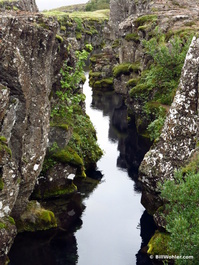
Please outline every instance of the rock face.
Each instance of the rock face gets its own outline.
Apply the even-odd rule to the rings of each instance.
[[[34,187],[37,177],[41,170],[42,164],[46,151],[48,137],[50,108],[49,96],[52,86],[53,78],[55,69],[53,68],[57,50],[56,34],[58,27],[58,23],[52,19],[43,19],[41,15],[34,16],[30,14],[16,15],[1,13],[0,18],[1,39],[0,44],[0,54],[1,112],[1,120],[0,135],[6,139],[8,147],[4,147],[5,152],[1,160],[1,178],[4,186],[0,192],[0,216],[2,223],[8,223],[6,219],[11,213],[13,217],[17,217],[24,211],[29,197]],[[13,232],[5,229],[1,231],[5,240],[0,242],[0,257],[8,252],[11,241],[8,235],[5,239],[6,235]],[[41,23],[45,24],[48,28],[48,30],[41,27]]]
[[[19,3],[23,10],[33,12],[38,12],[38,8],[36,4],[35,0],[20,0]]]
[[[6,1],[1,1],[0,5],[0,9],[5,10],[16,10],[14,11],[20,10],[32,12],[38,12],[38,9],[35,0],[18,0],[12,1],[4,0]]]
[[[167,116],[161,135],[159,139],[145,156],[140,168],[140,180],[144,187],[142,202],[149,212],[154,212],[159,205],[158,201],[154,202],[154,196],[158,194],[158,189],[157,184],[163,182],[168,179],[172,179],[175,170],[184,165],[193,152],[198,140],[198,84],[199,62],[199,39],[194,37],[187,54],[182,72],[179,86],[175,97]]]
[[[149,9],[149,6],[150,0],[145,1],[145,0],[132,1],[128,0],[111,0],[110,3],[110,19],[109,23],[112,29],[112,32],[116,34],[116,36],[119,32],[119,27],[118,27],[120,23],[125,21],[126,18],[129,18],[130,15],[134,15],[140,14],[144,12],[146,13]]]

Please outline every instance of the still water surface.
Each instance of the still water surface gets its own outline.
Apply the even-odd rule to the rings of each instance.
[[[135,126],[133,122],[129,125],[127,122],[127,111],[121,96],[117,95],[112,92],[106,93],[93,93],[88,83],[88,72],[87,74],[87,80],[84,86],[84,92],[86,95],[86,111],[94,125],[96,129],[99,145],[104,151],[104,155],[98,163],[98,169],[103,173],[103,178],[96,188],[87,194],[85,190],[81,190],[81,196],[86,207],[83,213],[80,221],[76,226],[67,231],[56,229],[44,232],[30,233],[25,233],[18,235],[12,248],[9,255],[10,261],[10,265],[102,265],[135,265],[150,264],[150,260],[144,255],[140,254],[136,256],[140,248],[144,245],[151,235],[150,229],[153,225],[150,218],[146,213],[140,202],[141,195],[140,186],[137,180],[137,172],[139,164],[149,147],[148,143],[144,139],[137,135]]]
[[[100,265],[104,264],[125,265],[136,264],[136,254],[140,248],[141,242],[139,226],[140,218],[144,210],[140,202],[140,192],[136,191],[134,186],[135,184],[128,175],[127,170],[121,168],[117,166],[117,160],[119,155],[118,144],[118,140],[111,137],[110,132],[111,118],[113,117],[115,108],[120,108],[122,104],[122,98],[113,94],[108,96],[113,98],[108,102],[103,102],[106,104],[106,113],[99,109],[93,104],[92,91],[88,84],[88,77],[84,87],[84,94],[86,94],[86,111],[95,127],[97,132],[98,141],[100,146],[106,153],[98,163],[98,167],[102,172],[104,176],[101,183],[85,202],[86,208],[82,218],[83,222],[82,228],[77,231],[76,235],[78,247],[78,265],[86,265],[91,264]],[[106,99],[104,95],[97,95],[100,97]]]

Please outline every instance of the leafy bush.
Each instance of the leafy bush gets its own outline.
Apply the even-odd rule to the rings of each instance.
[[[182,39],[178,36],[174,36],[167,42],[165,39],[166,35],[159,32],[157,27],[154,33],[154,37],[147,41],[143,41],[143,45],[146,53],[148,55],[149,65],[148,69],[142,72],[141,76],[135,86],[133,86],[129,92],[130,97],[140,101],[144,106],[143,110],[143,115],[147,114],[148,120],[151,120],[151,124],[149,124],[148,129],[151,139],[154,139],[159,136],[162,127],[164,123],[165,116],[159,115],[154,115],[152,110],[146,111],[146,105],[150,101],[156,102],[163,105],[171,105],[179,82],[182,67],[184,63],[185,57],[192,37]],[[142,17],[138,18],[137,24],[141,25],[150,18],[151,20],[156,19],[152,17]]]
[[[86,5],[86,11],[91,11],[103,9],[109,9],[110,0],[89,0],[87,4]]]
[[[83,78],[82,79],[83,73],[84,73],[83,68],[85,65],[85,61],[87,58],[89,54],[92,49],[91,45],[87,44],[85,49],[81,51],[76,51],[75,56],[76,54],[76,61],[75,66],[70,66],[67,61],[65,62],[63,67],[61,70],[62,79],[61,80],[61,89],[56,92],[57,97],[56,104],[52,110],[51,115],[52,119],[55,116],[63,117],[67,114],[65,113],[71,113],[72,115],[74,107],[80,104],[85,99],[85,95],[84,95],[80,92],[78,92],[78,89],[79,85]]]
[[[164,201],[166,202],[165,209],[163,216],[165,217],[167,225],[166,226],[167,231],[170,233],[170,239],[168,243],[169,250],[175,255],[188,256],[192,256],[195,258],[192,260],[188,260],[180,259],[175,261],[175,264],[185,264],[183,265],[192,264],[198,264],[199,256],[199,240],[198,242],[199,234],[199,209],[198,205],[199,199],[199,173],[194,174],[192,171],[184,175],[181,170],[175,173],[174,180],[166,181],[161,189],[161,195]]]

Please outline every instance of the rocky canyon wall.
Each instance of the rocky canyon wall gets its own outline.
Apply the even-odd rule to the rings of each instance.
[[[46,151],[49,127],[50,107],[49,95],[52,88],[54,77],[57,48],[56,35],[58,28],[58,23],[53,19],[45,19],[39,14],[22,13],[18,14],[10,12],[10,13],[1,12],[0,15],[0,30],[1,34],[0,45],[0,79],[1,89],[0,93],[1,97],[1,124],[0,128],[1,142],[1,148],[0,169],[1,173],[0,208],[0,221],[2,228],[0,231],[0,257],[7,253],[16,232],[15,227],[9,216],[17,217],[24,211],[35,184],[37,177],[41,170]],[[41,23],[45,24],[48,30],[42,27]],[[25,7],[29,9],[27,1]]]

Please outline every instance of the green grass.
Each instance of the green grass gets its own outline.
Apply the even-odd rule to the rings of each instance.
[[[58,18],[60,18],[68,16],[71,18],[79,18],[89,20],[94,20],[98,21],[98,20],[102,21],[107,20],[109,19],[109,15],[110,11],[107,9],[103,9],[105,10],[99,10],[91,12],[82,12],[78,11],[70,13],[58,11],[56,10],[47,11],[43,12],[44,15],[49,16],[54,16]]]

